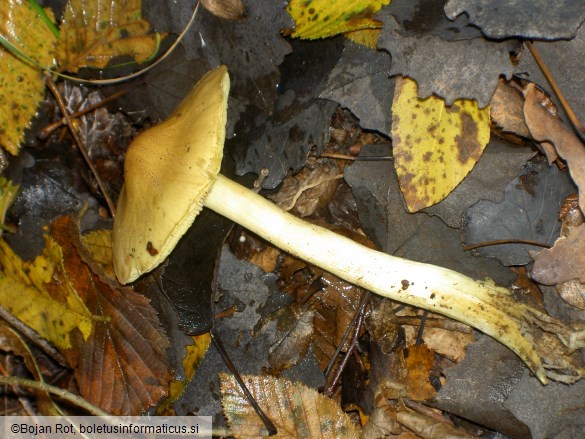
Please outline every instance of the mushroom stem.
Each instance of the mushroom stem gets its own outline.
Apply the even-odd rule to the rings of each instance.
[[[479,281],[445,268],[407,260],[368,248],[322,227],[314,225],[285,212],[263,197],[219,174],[204,202],[205,206],[241,225],[285,251],[338,276],[349,282],[391,299],[447,316],[471,326],[491,336],[510,348],[528,365],[542,383],[547,383],[546,373],[534,336],[536,327],[554,333],[568,345],[571,331],[561,323],[548,315],[515,300],[510,290],[497,286],[492,280]]]

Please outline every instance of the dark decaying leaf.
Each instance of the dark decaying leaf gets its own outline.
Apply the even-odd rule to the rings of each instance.
[[[469,22],[479,27],[487,37],[499,39],[515,37],[523,37],[529,39],[568,39],[573,38],[578,28],[585,19],[585,8],[581,0],[568,0],[561,2],[552,2],[548,0],[449,0],[444,8],[448,17],[452,19],[465,12],[469,17]]]
[[[519,176],[509,183],[505,191],[505,198],[503,202],[480,201],[466,212],[465,227],[465,244],[471,244],[506,239],[526,239],[552,245],[559,235],[560,225],[557,217],[564,198],[575,190],[566,172],[561,171],[555,166],[549,167],[545,161],[538,159],[532,159]],[[493,246],[483,247],[476,250],[478,254],[496,258],[506,265],[525,265],[533,260],[528,254],[528,250],[542,250],[539,247],[521,244],[504,244]]]
[[[294,99],[294,92],[290,92],[280,98],[279,102],[283,102],[284,107],[278,106],[276,112],[281,116],[286,114],[287,119],[280,123],[272,119],[266,120],[258,130],[259,136],[252,141],[246,155],[240,162],[236,171],[240,176],[250,172],[260,174],[261,169],[265,168],[269,170],[268,177],[264,180],[263,187],[267,189],[273,189],[280,183],[289,170],[296,172],[302,167],[311,148],[315,145],[320,152],[328,140],[329,121],[336,105],[333,101],[319,100],[306,105],[301,105]]]
[[[540,386],[526,370],[519,381],[513,386],[509,395],[504,404],[507,409],[530,429],[533,438],[577,438],[582,436],[585,429],[585,382],[581,382],[568,386],[558,383],[552,383],[546,386]]]
[[[253,105],[266,113],[271,113],[276,97],[276,85],[281,81],[278,66],[291,50],[290,46],[280,35],[280,30],[291,25],[291,19],[279,2],[261,2],[244,0],[243,4],[247,15],[242,19],[234,21],[217,17],[203,9],[198,11],[198,15],[193,25],[197,32],[190,32],[183,42],[186,51],[185,55],[188,60],[196,59],[199,64],[214,66],[221,64],[227,65],[233,81],[231,94],[246,105]],[[155,22],[157,16],[165,20],[174,32],[182,30],[194,8],[192,1],[184,1],[177,5],[181,13],[171,12],[165,3],[150,1],[148,15]]]
[[[389,136],[391,119],[390,112],[393,93],[394,80],[389,77],[391,59],[386,52],[372,50],[347,40],[344,43],[343,54],[329,76],[325,89],[321,92],[320,97],[338,102],[342,107],[347,108],[360,120],[360,126],[365,129],[374,129]]]
[[[392,65],[391,74],[411,77],[417,81],[419,98],[425,98],[433,94],[445,99],[447,105],[451,105],[457,98],[476,99],[481,109],[488,104],[495,89],[500,75],[509,79],[514,71],[508,55],[518,47],[515,41],[496,42],[479,39],[446,42],[439,37],[431,35],[408,37],[400,34],[400,27],[393,16],[384,12],[378,16],[384,23],[378,43],[378,47],[387,51],[392,55]]]
[[[444,40],[449,41],[465,40],[482,37],[481,31],[468,23],[468,17],[463,15],[459,16],[453,21],[448,19],[444,12],[443,8],[446,0],[393,0],[385,10],[393,15],[401,26],[399,33],[405,36],[413,37],[424,35],[432,35],[440,37]]]
[[[161,275],[161,284],[162,292],[168,299],[177,313],[179,328],[188,334],[195,335],[208,331],[213,323],[213,298],[212,287],[217,259],[221,246],[232,224],[229,220],[209,210],[204,210],[195,220],[192,226],[183,237],[170,255]]]
[[[435,405],[439,408],[515,438],[530,438],[527,427],[510,413],[503,404],[511,392],[513,387],[520,379],[525,369],[518,357],[511,351],[487,336],[483,336],[468,348],[466,357],[462,362],[445,371],[446,379],[444,384],[435,397]]]
[[[268,169],[269,173],[262,186],[266,189],[274,189],[283,179],[289,169],[296,172],[303,166],[309,151],[315,146],[317,155],[322,151],[329,138],[330,120],[336,106],[334,102],[317,98],[325,86],[329,73],[339,58],[342,48],[341,41],[335,39],[306,43],[294,42],[294,51],[282,65],[283,78],[279,88],[280,93],[273,113],[269,118],[260,114],[252,107],[242,114],[238,127],[238,135],[235,139],[240,149],[236,155],[236,174],[241,175],[251,172],[259,175],[262,168]],[[299,67],[306,65],[315,66],[310,69]]]
[[[156,313],[145,297],[127,289],[114,290],[93,274],[81,259],[72,243],[72,220],[68,217],[60,217],[52,224],[52,234],[63,249],[65,270],[86,306],[93,315],[100,316],[103,320],[94,323],[94,328],[88,340],[84,342],[80,334],[72,337],[73,348],[65,352],[66,358],[73,369],[81,395],[91,403],[114,415],[137,415],[156,403],[166,394],[171,375],[166,358],[166,348],[170,345],[160,326]]]
[[[295,383],[281,378],[254,376],[244,376],[243,378],[256,400],[276,426],[278,433],[274,438],[334,438],[345,439],[361,437],[360,430],[342,410],[337,403],[300,383]],[[242,393],[240,388],[233,376],[222,373],[220,376],[223,410],[236,437],[260,437],[266,434],[265,428],[261,421]]]
[[[215,305],[216,312],[224,316],[216,318],[214,330],[221,338],[232,360],[242,374],[259,374],[263,368],[269,368],[269,351],[282,335],[279,331],[278,320],[271,321],[253,337],[265,318],[290,302],[290,296],[279,291],[276,285],[277,276],[269,273],[246,261],[237,259],[229,250],[228,246],[224,246],[218,263],[215,289],[217,301]],[[217,373],[229,371],[215,348],[210,348],[199,366],[194,378],[188,385],[183,396],[173,405],[177,414],[186,414],[213,415],[214,427],[225,425],[225,419],[221,413],[218,378]],[[282,372],[282,376],[302,382],[311,387],[318,387],[324,384],[324,377],[310,349],[300,364]]]

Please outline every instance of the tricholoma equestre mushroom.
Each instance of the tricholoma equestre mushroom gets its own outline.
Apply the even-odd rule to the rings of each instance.
[[[451,270],[436,266],[407,260],[368,248],[326,229],[309,223],[285,212],[261,196],[219,174],[225,135],[229,81],[227,67],[221,66],[206,74],[167,120],[141,133],[130,146],[125,159],[125,184],[120,194],[113,230],[113,261],[116,274],[121,284],[129,283],[158,266],[169,254],[204,206],[228,218],[287,252],[359,286],[390,299],[441,314],[465,323],[491,336],[515,351],[544,384],[548,377],[562,382],[574,382],[585,376],[583,368],[571,364],[568,354],[584,345],[583,329],[573,329],[543,312],[517,301],[510,290],[497,286],[490,280],[476,280]],[[556,334],[566,354],[552,354],[538,342],[540,330]]]

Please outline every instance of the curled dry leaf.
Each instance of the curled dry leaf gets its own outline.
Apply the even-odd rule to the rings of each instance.
[[[245,8],[241,0],[202,0],[201,3],[204,8],[213,14],[218,17],[227,19],[231,20],[235,20],[243,18],[245,14]]]
[[[300,383],[294,383],[288,380],[271,377],[253,376],[244,376],[243,380],[260,406],[275,425],[278,432],[273,438],[309,438],[313,439],[324,438],[334,438],[345,439],[362,437],[359,429],[341,409],[337,403]],[[220,372],[221,396],[223,409],[235,438],[265,437],[267,433],[264,425],[243,394],[233,376]]]
[[[560,118],[552,116],[540,103],[537,96],[537,90],[534,84],[529,84],[524,91],[525,99],[524,112],[527,125],[533,138],[538,142],[548,141],[553,143],[559,156],[566,161],[572,178],[575,183],[580,189],[585,188],[585,149],[583,145],[575,135],[565,127]],[[579,205],[582,212],[585,212],[585,201],[584,197],[580,196]]]

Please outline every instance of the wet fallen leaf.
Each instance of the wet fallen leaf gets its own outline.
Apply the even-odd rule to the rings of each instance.
[[[400,185],[409,211],[414,212],[437,203],[446,197],[465,177],[473,167],[489,142],[490,128],[489,108],[479,110],[477,102],[466,100],[458,100],[450,107],[446,106],[445,101],[436,97],[432,97],[422,100],[417,97],[417,83],[410,78],[400,77],[396,81],[396,85],[392,111],[393,116],[392,133],[394,152],[394,162]]]
[[[537,92],[534,84],[529,84],[525,90],[525,99],[524,112],[527,124],[534,139],[538,141],[549,141],[553,143],[558,153],[567,163],[572,179],[579,188],[585,190],[585,150],[583,145],[575,135],[565,127],[560,118],[554,117],[543,108],[537,97]],[[579,204],[582,212],[585,212],[585,196],[579,196]]]
[[[306,39],[316,39],[329,37],[341,33],[365,29],[375,29],[381,27],[381,23],[373,19],[373,15],[384,5],[389,4],[391,0],[360,0],[356,1],[346,0],[331,2],[327,0],[315,0],[311,1],[299,0],[291,0],[287,6],[287,10],[296,23],[291,36]]]
[[[64,265],[62,249],[52,238],[46,236],[46,247],[42,254],[31,262],[22,261],[12,250],[5,241],[0,240],[0,267],[2,271],[0,275],[0,304],[14,316],[33,329],[43,338],[53,343],[58,347],[64,349],[72,346],[70,336],[73,329],[77,328],[86,340],[90,335],[94,323],[92,314],[85,306],[80,298]]]
[[[100,319],[94,323],[93,331],[87,342],[74,334],[72,338],[72,348],[63,352],[74,372],[81,395],[91,403],[112,414],[119,415],[138,415],[166,395],[171,375],[165,352],[169,343],[161,327],[156,313],[147,298],[128,289],[113,289],[94,275],[81,258],[75,245],[73,235],[75,228],[70,217],[61,217],[53,222],[51,230],[53,236],[63,249],[64,269],[89,310]]]
[[[464,222],[465,244],[472,244],[500,240],[524,239],[552,245],[559,235],[560,225],[557,217],[563,198],[575,191],[566,172],[561,171],[555,166],[549,166],[542,157],[531,160],[524,168],[520,175],[508,184],[504,193],[505,199],[498,203],[481,200],[467,210]],[[496,258],[505,265],[525,265],[533,261],[528,251],[543,249],[540,247],[518,243],[501,243],[503,244],[477,248],[474,252],[487,256]]]
[[[80,0],[70,0],[66,6],[62,22],[59,41],[58,58],[61,69],[65,71],[77,72],[79,68],[84,67],[104,68],[114,57],[127,55],[135,59],[137,63],[142,63],[155,54],[159,43],[160,35],[149,34],[150,26],[148,22],[142,19],[141,0],[114,0],[91,2]]]
[[[244,376],[243,380],[260,406],[275,425],[278,432],[273,438],[309,438],[313,439],[322,438],[358,438],[362,436],[359,429],[334,401],[301,384],[278,378],[257,376]],[[225,415],[236,438],[244,438],[265,436],[267,432],[262,422],[243,394],[240,387],[231,375],[220,373],[222,405]]]
[[[35,67],[19,58],[0,45],[0,87],[2,91],[2,98],[0,102],[0,146],[14,155],[18,154],[20,143],[23,139],[24,130],[30,125],[30,121],[36,113],[37,106],[44,94],[45,85],[42,73]],[[0,36],[5,39],[19,51],[35,61],[42,66],[49,67],[53,64],[56,38],[29,1],[21,0],[3,2],[0,11]],[[50,18],[54,20],[51,13]]]

